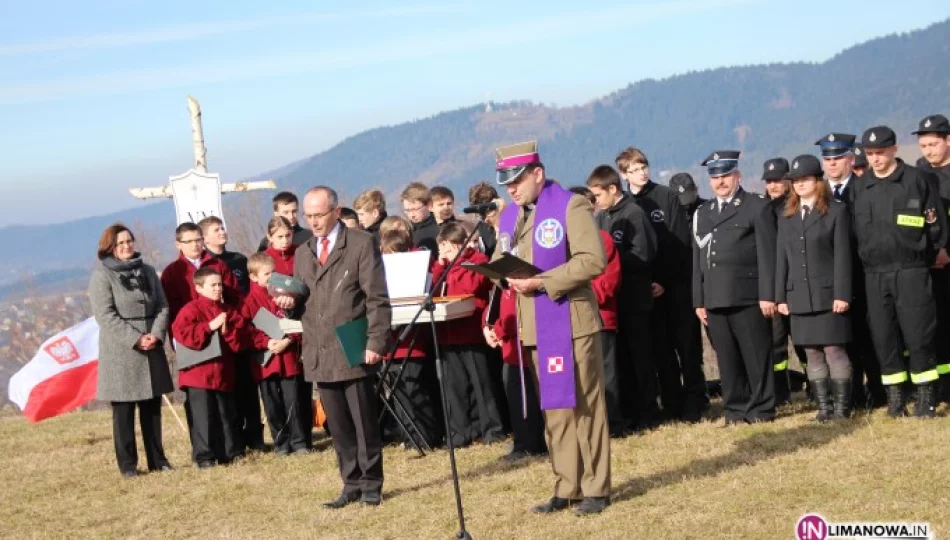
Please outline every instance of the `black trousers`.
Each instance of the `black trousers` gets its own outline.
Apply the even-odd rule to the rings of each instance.
[[[870,329],[875,348],[881,365],[882,381],[885,385],[905,383],[909,370],[912,383],[919,384],[935,381],[938,377],[934,343],[937,326],[937,315],[929,271],[924,267],[878,273],[866,273],[866,288]],[[905,365],[902,355],[902,336],[904,346],[910,353],[909,366]]]
[[[169,464],[163,449],[161,417],[161,397],[156,397],[148,400],[128,402],[112,402],[113,432],[116,456],[119,469],[123,472],[133,471],[137,469],[138,457],[135,436],[135,411],[137,406],[139,412],[139,416],[148,470],[153,471]]]
[[[526,402],[527,416],[524,415],[522,399],[522,384],[518,366],[504,365],[503,374],[506,394],[508,403],[513,435],[513,451],[524,451],[536,454],[543,453],[547,450],[544,435],[544,423],[530,357],[526,357],[524,367],[524,398]]]
[[[439,423],[443,420],[436,413],[429,391],[429,383],[427,379],[426,364],[434,361],[430,359],[422,358],[396,361],[391,370],[392,376],[401,371],[401,376],[395,388],[395,395],[405,410],[393,404],[393,409],[412,434],[409,420],[415,424],[428,444],[433,447],[440,446],[444,428]],[[394,422],[387,422],[386,426],[393,431],[391,437],[395,440],[403,440],[405,436]]]
[[[314,411],[313,392],[313,383],[307,382],[302,376],[296,379],[298,383],[297,394],[300,414],[307,448],[312,448],[313,444]],[[329,419],[326,424],[329,426]]]
[[[448,417],[453,445],[461,447],[470,444],[473,440],[481,438],[485,443],[504,438],[504,429],[487,358],[488,345],[451,345],[442,347],[446,397],[449,409],[446,413]]]
[[[344,486],[343,493],[380,493],[383,485],[383,473],[382,444],[380,435],[374,377],[363,378],[340,382],[326,383],[317,383],[318,388],[328,422],[332,427],[332,440]]]
[[[658,402],[658,387],[657,370],[653,354],[651,330],[651,311],[633,311],[619,314],[618,325],[618,335],[622,353],[618,362],[621,394],[628,423],[641,427],[650,427],[659,423],[660,417]]]
[[[654,356],[657,367],[660,399],[667,417],[679,417],[686,407],[697,413],[707,401],[705,376],[703,370],[703,356],[700,323],[692,306],[690,283],[673,283],[665,290],[664,294],[654,299],[654,306],[651,318]]]
[[[227,463],[242,454],[244,448],[241,438],[241,433],[237,425],[233,393],[213,390],[186,387],[184,389],[190,410],[189,421],[189,429],[192,445],[192,456],[194,461],[198,463],[216,460],[221,463]]]
[[[947,395],[947,388],[950,383],[950,271],[943,269],[931,269],[932,287],[936,304],[937,322],[937,331],[935,345],[937,369],[939,376],[945,387],[944,397]]]
[[[730,421],[746,421],[753,422],[773,419],[775,415],[774,371],[772,357],[771,321],[763,316],[758,305],[712,309],[707,310],[708,328],[717,356],[721,376],[725,417]]]
[[[247,447],[258,447],[264,444],[263,431],[263,425],[261,421],[261,414],[260,399],[258,393],[258,384],[254,382],[250,362],[257,361],[246,355],[238,355],[235,362],[236,382],[234,396],[236,411],[236,423],[241,432],[243,444]]]
[[[867,301],[864,297],[864,289],[857,292],[854,299],[849,308],[851,314],[853,339],[847,346],[847,351],[852,363],[853,406],[858,407],[864,407],[876,405],[883,405],[886,401],[886,395],[882,381],[880,365],[875,350],[868,321]]]
[[[286,451],[307,449],[307,443],[304,432],[304,423],[300,411],[298,393],[299,382],[297,377],[281,378],[277,376],[273,376],[260,381],[259,386],[269,427],[275,450]]]
[[[617,331],[601,331],[604,372],[604,388],[609,430],[612,436],[620,436],[627,426],[628,421],[625,417],[622,405],[619,372],[618,374]]]

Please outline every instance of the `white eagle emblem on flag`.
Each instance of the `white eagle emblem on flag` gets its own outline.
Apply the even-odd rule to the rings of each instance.
[[[58,364],[67,364],[75,361],[80,358],[80,354],[72,342],[68,337],[64,336],[43,347],[45,352],[51,356]]]
[[[549,374],[562,373],[564,370],[564,361],[563,357],[549,357],[548,360],[547,370]]]

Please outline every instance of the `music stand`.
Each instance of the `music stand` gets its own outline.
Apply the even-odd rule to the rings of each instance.
[[[439,382],[441,399],[444,415],[446,442],[449,452],[450,464],[459,526],[459,530],[454,537],[459,540],[471,540],[472,538],[465,528],[464,515],[454,446],[451,435],[451,427],[449,423],[449,410],[443,373],[443,364],[437,334],[435,315],[435,304],[433,300],[436,291],[440,289],[450,272],[456,265],[461,255],[478,232],[477,224],[466,238],[462,248],[449,263],[440,277],[431,287],[424,300],[410,322],[404,328],[393,345],[389,357],[393,356],[398,345],[416,325],[423,312],[428,311],[435,355],[436,369]],[[381,370],[381,375],[388,371],[388,365]],[[484,222],[484,215],[480,215],[479,224]],[[390,395],[395,396],[394,392],[390,390]]]

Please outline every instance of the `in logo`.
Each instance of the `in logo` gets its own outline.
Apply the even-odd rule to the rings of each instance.
[[[547,370],[549,374],[563,373],[564,369],[564,361],[563,357],[549,357],[547,363]]]
[[[930,118],[927,118],[926,123],[925,121],[924,127],[927,128],[931,127],[932,123]]]
[[[799,165],[799,162],[796,160],[793,165],[793,169],[798,169]]]
[[[78,360],[80,356],[78,351],[72,342],[68,337],[64,336],[57,339],[44,347],[45,352],[51,356],[58,364],[64,365]]]
[[[769,166],[769,170],[772,171],[776,168],[775,167],[774,163],[770,163]]]
[[[829,142],[834,142],[835,140],[834,134],[829,134],[828,139]]]
[[[535,241],[540,246],[549,249],[556,247],[561,243],[564,237],[564,229],[561,223],[557,220],[553,218],[547,218],[538,225],[535,232]]]
[[[877,140],[876,135],[873,131],[870,135],[869,140],[869,141],[873,142]]]
[[[659,209],[656,209],[651,212],[651,220],[656,223],[663,222],[664,220],[664,215],[663,211]]]
[[[615,244],[622,244],[624,235],[622,230],[616,230],[612,232],[612,237],[613,239]]]
[[[799,540],[825,540],[828,536],[828,523],[823,517],[817,514],[807,514],[801,517],[796,525],[796,538]]]

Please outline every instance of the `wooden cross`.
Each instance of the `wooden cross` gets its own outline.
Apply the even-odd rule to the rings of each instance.
[[[188,96],[188,105],[190,113],[195,160],[194,171],[203,175],[207,175],[206,149],[202,130],[200,104],[193,97]],[[222,183],[219,190],[223,193],[236,193],[269,189],[276,189],[276,183],[272,180],[229,183]],[[141,199],[164,198],[173,198],[174,196],[171,185],[156,187],[130,188],[129,192],[136,198]],[[197,191],[196,184],[192,189]]]

